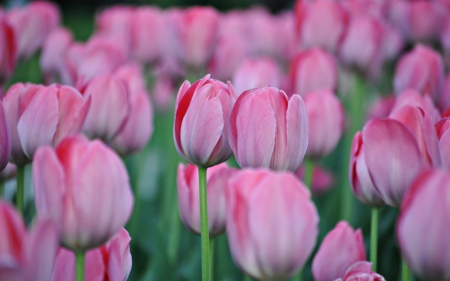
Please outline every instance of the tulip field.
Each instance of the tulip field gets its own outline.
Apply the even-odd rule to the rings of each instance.
[[[119,5],[102,7],[92,14],[68,13],[52,2],[32,1],[23,6],[0,8],[0,281],[168,281],[240,281],[261,280],[310,281],[450,281],[450,77],[450,0],[296,0],[294,5],[274,14],[262,5],[224,11],[210,6],[167,7]]]

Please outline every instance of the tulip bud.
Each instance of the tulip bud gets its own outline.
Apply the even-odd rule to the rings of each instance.
[[[336,146],[341,136],[344,129],[345,117],[344,110],[338,98],[330,91],[326,90],[309,92],[305,97],[304,100],[308,117],[310,131],[308,137],[308,145],[305,156],[317,159],[321,158],[329,154]]]
[[[104,243],[120,230],[130,217],[134,202],[126,169],[121,160],[112,150],[98,140],[90,141],[84,137],[77,135],[63,140],[55,150],[50,147],[41,147],[36,151],[32,174],[36,199],[36,208],[39,218],[50,218],[54,220],[60,229],[62,245],[75,251],[84,251],[98,246]]]
[[[0,53],[0,86],[3,86],[7,80],[13,73],[15,68],[17,55],[17,49],[18,49],[16,39],[17,36],[12,26],[6,19],[4,15],[0,15],[0,40],[1,44]]]
[[[246,274],[259,279],[268,280],[280,280],[288,278],[296,274],[304,264],[313,250],[317,238],[319,217],[305,185],[289,172],[277,173],[263,169],[255,170],[245,169],[233,177],[228,183],[226,196],[227,228],[228,239],[233,260]]]
[[[359,261],[361,262],[357,262],[349,267],[346,272],[344,277],[342,278],[337,279],[334,281],[386,281],[383,276],[380,275],[372,271],[372,263],[364,261]]]
[[[233,175],[237,172],[237,169],[231,169],[224,163],[210,167],[207,171],[207,191],[208,213],[208,220],[209,232],[211,237],[219,235],[225,232],[225,225],[226,221],[225,212],[225,193],[227,181]],[[200,218],[200,211],[198,169],[195,165],[189,164],[185,167],[179,163],[177,180],[178,186],[178,200],[181,218],[186,228],[195,233],[200,234],[201,229]]]
[[[448,216],[450,189],[450,173],[440,170],[430,170],[419,176],[413,183],[402,203],[400,213],[398,217],[396,230],[397,234],[397,238],[402,252],[410,268],[416,275],[424,280],[448,280],[450,275],[450,258],[446,250],[450,248],[450,241],[448,238],[448,234],[450,223],[450,217]]]
[[[291,64],[289,72],[290,86],[290,90],[292,94],[299,94],[303,96],[312,91],[326,89],[334,91],[337,86],[338,78],[337,63],[334,57],[326,52],[319,49],[311,49],[300,53],[295,57]]]
[[[174,128],[174,135],[175,145],[178,152],[186,161],[200,166],[209,167],[225,161],[230,157],[232,152],[228,140],[228,124],[232,108],[236,99],[236,95],[233,88],[229,82],[227,85],[219,81],[212,79],[207,75],[202,79],[197,81],[192,85],[186,80],[179,89],[176,102]]]
[[[231,114],[230,121],[229,142],[237,161],[241,167],[264,167],[276,170],[285,170],[296,171],[300,166],[304,157],[308,143],[308,118],[304,101],[299,95],[294,95],[289,99],[286,94],[282,91],[272,87],[266,87],[249,90],[240,95],[235,105]]]
[[[343,278],[348,267],[359,261],[364,261],[366,257],[363,239],[361,229],[354,231],[350,225],[346,221],[341,221],[336,226],[336,227],[327,234],[321,244],[320,247],[313,260],[312,269],[315,281],[323,281],[334,280],[338,278]]]

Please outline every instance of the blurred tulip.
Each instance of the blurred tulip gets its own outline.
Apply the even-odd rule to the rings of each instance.
[[[446,77],[444,83],[443,89],[440,97],[439,104],[439,108],[443,111],[447,110],[450,106],[450,72]]]
[[[126,230],[123,228],[108,241],[104,245],[86,252],[85,261],[85,271],[84,276],[85,280],[106,281],[126,281],[131,270],[132,263],[132,259],[129,246],[131,238]],[[58,250],[55,263],[50,281],[75,281],[75,256],[73,252],[61,247]]]
[[[319,49],[312,49],[300,53],[295,57],[290,66],[289,75],[291,87],[290,91],[293,94],[299,94],[303,96],[312,91],[326,89],[334,91],[337,87],[338,77],[337,63],[334,57],[326,52]]]
[[[37,148],[46,145],[56,146],[65,136],[76,134],[80,132],[88,110],[90,105],[90,99],[84,100],[81,94],[75,88],[55,84],[48,86],[18,83],[11,86],[3,98],[3,103],[11,137],[11,162],[22,165],[30,162]]]
[[[16,177],[16,166],[13,164],[9,162],[6,166],[3,171],[0,172],[0,182],[3,182],[12,179]]]
[[[123,80],[111,74],[104,74],[102,75],[98,75],[91,79],[85,87],[81,91],[86,99],[91,97],[91,105],[87,114],[83,127],[83,133],[92,138],[99,138],[109,143],[117,135],[119,131],[124,125],[130,113],[130,96],[126,86]]]
[[[397,59],[398,55],[402,50],[405,44],[405,40],[399,30],[393,26],[385,22],[383,23],[382,46],[383,58],[386,60],[392,61]]]
[[[0,172],[4,170],[6,167],[10,158],[11,154],[11,135],[6,114],[6,110],[5,110],[2,102],[0,100]]]
[[[275,42],[277,42],[276,55],[284,61],[287,62],[291,61],[294,57],[298,49],[297,42],[296,44],[297,37],[295,29],[295,13],[291,10],[289,10],[277,15],[274,22],[277,27],[275,35]]]
[[[40,218],[51,218],[56,222],[61,233],[61,245],[76,251],[84,251],[98,246],[104,243],[120,230],[128,220],[131,214],[134,200],[126,169],[120,158],[109,148],[98,140],[89,141],[84,137],[77,135],[63,140],[55,150],[49,147],[41,147],[36,151],[33,168],[33,180],[37,213]]]
[[[383,118],[388,117],[393,108],[395,103],[396,103],[396,97],[393,95],[389,95],[382,97],[378,97],[372,102],[367,111],[367,120],[374,118]]]
[[[450,56],[450,18],[447,18],[444,23],[441,29],[440,38],[440,42],[447,59],[447,65],[450,61],[449,62]]]
[[[0,87],[2,87],[10,76],[13,74],[15,68],[18,48],[17,43],[17,36],[12,26],[7,20],[4,15],[0,15]],[[4,91],[0,90],[0,94]]]
[[[391,113],[392,112],[404,106],[404,105],[408,105],[421,108],[425,112],[431,117],[433,123],[437,122],[440,118],[439,110],[435,106],[430,96],[426,95],[427,96],[422,96],[419,92],[413,89],[408,89],[403,91],[396,96],[395,103],[391,109]]]
[[[314,195],[322,195],[329,191],[333,187],[335,179],[333,173],[316,164],[313,168],[312,181],[310,189]],[[304,181],[305,177],[305,170],[303,164],[295,173],[300,180]]]
[[[444,71],[443,62],[440,54],[429,47],[422,45],[416,45],[412,51],[404,55],[398,62],[394,78],[394,87],[397,94],[409,88],[415,89],[424,95],[428,95],[432,97],[434,101],[438,101],[440,93],[441,92],[444,80]]]
[[[244,169],[232,178],[228,183],[226,194],[227,229],[228,239],[233,260],[246,274],[255,278],[266,280],[279,280],[288,278],[296,274],[305,263],[314,248],[317,238],[319,217],[306,186],[291,173],[277,173],[263,169],[256,170]]]
[[[175,88],[174,83],[171,78],[167,75],[161,74],[156,74],[155,80],[153,86],[151,90],[151,97],[155,104],[155,110],[164,112],[166,110],[171,106],[173,101],[175,98]]]
[[[285,170],[296,171],[300,166],[304,157],[308,143],[308,117],[305,104],[302,98],[298,95],[294,95],[289,99],[286,94],[282,91],[272,87],[267,87],[249,90],[240,95],[231,113],[229,131],[229,142],[237,161],[242,168],[247,167],[264,167],[276,170]]]
[[[327,234],[321,244],[319,249],[314,258],[312,264],[312,270],[315,281],[326,281],[333,280],[344,277],[348,267],[356,262],[365,260],[366,258],[364,244],[361,229],[354,231],[352,227],[345,221],[341,221],[336,226],[336,227]]]
[[[185,9],[176,26],[176,31],[178,43],[178,50],[180,58],[187,64],[196,67],[200,67],[206,64],[207,61],[211,56],[213,52],[217,38],[219,21],[219,14],[213,7],[205,7],[196,6]]]
[[[337,281],[386,281],[383,276],[380,275],[372,271],[372,263],[364,261],[360,261],[350,266],[347,270],[343,279],[341,278],[334,280]]]
[[[207,187],[208,209],[208,222],[210,237],[219,235],[225,232],[226,217],[225,194],[227,180],[233,176],[239,170],[230,168],[224,163],[210,167],[207,171]],[[178,191],[178,201],[181,218],[186,228],[199,235],[201,230],[200,217],[199,184],[198,175],[198,169],[195,165],[189,164],[186,167],[182,164],[178,164],[178,171],[177,179]]]
[[[272,16],[268,10],[261,6],[259,7],[254,7],[244,12],[245,25],[244,23],[246,37],[249,49],[251,55],[256,56],[268,56],[272,57],[276,55],[280,42],[276,41],[276,36],[279,31],[273,16]]]
[[[298,0],[295,9],[297,25],[297,31],[299,35],[299,42],[303,48],[313,48],[317,47],[322,48],[332,53],[336,53],[338,47],[344,35],[347,25],[348,19],[348,15],[342,7],[340,2],[324,0],[320,0],[309,2]]]
[[[230,157],[232,152],[228,140],[228,131],[230,115],[236,98],[236,94],[230,83],[227,85],[217,80],[209,79],[209,74],[202,79],[197,81],[191,85],[187,80],[182,84],[177,95],[174,122],[174,139],[176,148],[178,152],[185,160],[198,166],[209,167],[225,161]]]
[[[439,139],[439,149],[441,157],[442,162],[442,166],[447,169],[450,169],[450,117],[446,117],[438,121],[435,126],[436,128],[437,135]]]
[[[315,159],[319,159],[327,155],[335,148],[341,137],[343,130],[344,130],[345,118],[344,110],[338,98],[329,90],[322,90],[320,91],[309,92],[304,99],[308,116],[309,126],[308,143],[306,152],[306,156]]]
[[[27,59],[41,47],[48,34],[60,24],[60,13],[58,8],[53,2],[37,1],[36,2],[32,2],[23,7],[17,7],[8,11],[7,16],[8,20],[14,29],[17,37],[18,49],[18,57],[25,59]]]
[[[396,227],[397,237],[401,250],[411,269],[416,275],[424,280],[449,280],[450,276],[450,257],[449,252],[445,250],[450,248],[450,242],[447,235],[450,224],[450,220],[448,214],[450,190],[450,174],[441,170],[430,170],[419,176],[413,183],[405,197],[402,204]]]
[[[0,279],[11,281],[48,281],[51,275],[58,243],[58,231],[56,225],[50,220],[39,220],[34,226],[32,231],[28,233],[25,225],[20,215],[9,203],[0,200],[0,255],[1,259],[0,266]]]
[[[268,58],[249,58],[245,60],[238,66],[233,75],[232,82],[238,96],[242,94],[244,91],[256,88],[264,87],[269,86],[277,88],[280,88],[281,84],[282,76],[282,72],[276,61],[272,59]]]

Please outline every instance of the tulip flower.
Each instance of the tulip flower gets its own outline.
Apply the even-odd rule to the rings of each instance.
[[[279,31],[274,18],[267,9],[260,7],[255,7],[246,11],[244,15],[245,25],[244,25],[246,33],[245,34],[250,53],[253,56],[268,56],[272,57],[276,55],[280,42],[277,41],[277,34]]]
[[[276,61],[272,59],[266,58],[258,58],[252,59],[250,58],[243,61],[234,72],[232,80],[233,85],[238,96],[245,91],[250,89],[264,87],[269,86],[277,88],[280,88],[281,84],[282,76],[282,72]]]
[[[329,90],[309,92],[304,99],[308,116],[309,126],[310,130],[308,136],[308,146],[306,152],[306,156],[315,159],[319,159],[329,154],[336,146],[341,136],[344,129],[345,117],[344,110],[338,98]]]
[[[225,232],[225,225],[226,221],[225,212],[225,193],[227,180],[236,173],[237,169],[231,169],[224,163],[208,168],[207,171],[207,186],[208,208],[208,218],[209,232],[211,237],[219,235]],[[200,207],[198,169],[195,165],[189,164],[185,167],[179,163],[177,180],[178,188],[178,200],[181,218],[187,229],[199,235],[201,228],[200,223]]]
[[[437,122],[441,118],[441,114],[434,104],[430,96],[426,95],[426,96],[421,95],[420,92],[413,89],[408,89],[403,91],[396,96],[395,102],[391,108],[389,112],[390,113],[404,106],[404,105],[408,105],[421,108],[425,112],[430,116],[433,123]]]
[[[318,165],[314,165],[313,169],[310,189],[313,195],[322,195],[326,193],[331,190],[335,183],[335,178],[334,174],[329,171]],[[306,181],[305,168],[303,164],[295,173],[298,178],[304,182]]]
[[[17,281],[47,281],[50,279],[58,244],[58,231],[56,226],[50,219],[38,220],[34,226],[31,232],[28,232],[22,218],[13,207],[6,202],[0,200],[0,255],[1,259],[0,266],[0,280]]]
[[[450,169],[450,129],[449,131],[450,125],[450,117],[445,117],[438,121],[435,126],[438,138],[439,138],[439,149],[442,161],[442,166],[448,169]]]
[[[372,271],[372,264],[369,262],[363,261],[359,261],[361,262],[357,262],[349,267],[346,272],[344,277],[342,278],[337,279],[334,281],[386,281],[383,276],[380,275]]]
[[[366,257],[363,239],[361,229],[354,231],[350,225],[346,221],[342,221],[337,224],[335,228],[326,235],[320,247],[313,260],[312,267],[313,276],[316,281],[326,281],[344,277],[348,267],[359,261],[364,261]]]
[[[12,75],[15,68],[17,55],[17,49],[16,34],[13,28],[4,15],[0,15],[0,46],[1,44],[0,53],[0,86],[3,86],[9,77]]]
[[[133,206],[133,197],[126,169],[120,158],[109,148],[98,140],[90,141],[84,137],[77,135],[65,139],[54,149],[50,147],[42,147],[37,150],[32,171],[36,204],[36,208],[39,218],[51,218],[56,222],[61,233],[61,241],[62,245],[75,251],[82,252],[103,244],[122,228],[130,217]]]
[[[442,170],[431,170],[425,172],[416,179],[407,193],[402,203],[400,212],[397,222],[396,232],[400,248],[407,262],[411,269],[416,275],[424,280],[448,280],[450,277],[450,256],[448,250],[450,247],[450,242],[447,235],[449,230],[450,220],[448,214],[450,190],[450,174]]]
[[[383,118],[388,117],[394,106],[396,102],[396,98],[392,94],[387,96],[375,98],[376,99],[372,102],[367,111],[367,120],[369,120],[373,118]]]
[[[264,169],[253,170],[245,169],[232,177],[228,183],[226,198],[226,204],[227,220],[226,224],[229,244],[233,259],[240,269],[252,277],[265,280],[280,280],[288,278],[296,274],[304,264],[313,250],[317,238],[319,217],[305,185],[289,172],[277,173]]]
[[[326,52],[319,49],[311,49],[300,53],[295,57],[291,64],[289,72],[290,90],[293,94],[299,94],[303,96],[312,91],[326,89],[334,91],[337,86],[338,78],[337,63],[333,56],[332,56]]]
[[[84,279],[88,280],[109,281],[107,280],[122,281],[126,281],[131,270],[132,263],[132,259],[129,246],[131,238],[126,230],[123,228],[103,245],[97,248],[87,251],[86,255]],[[73,252],[61,247],[58,250],[52,275],[50,281],[75,281],[75,256]]]
[[[308,143],[308,118],[304,101],[299,95],[294,95],[289,99],[286,94],[282,91],[272,87],[267,87],[249,90],[240,95],[231,113],[229,131],[229,142],[237,161],[241,167],[265,167],[277,170],[285,170],[296,171],[300,166],[304,157]]]
[[[178,152],[185,160],[198,166],[209,167],[225,161],[230,157],[232,152],[228,140],[228,134],[229,121],[233,105],[236,99],[236,95],[233,88],[229,82],[227,85],[219,81],[212,79],[207,75],[202,79],[197,81],[192,85],[186,80],[180,88],[177,96],[174,121],[174,135],[175,145]]]
[[[444,80],[444,71],[443,62],[440,54],[429,47],[422,45],[416,45],[416,47],[410,52],[401,57],[397,65],[394,80],[394,87],[397,94],[408,88],[413,88],[420,92],[424,95],[428,95],[432,97],[434,101],[437,101],[441,92]]]

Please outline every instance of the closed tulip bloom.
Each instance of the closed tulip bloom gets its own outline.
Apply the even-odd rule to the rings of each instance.
[[[1,259],[0,266],[0,279],[11,281],[48,281],[51,275],[58,243],[58,231],[56,225],[50,220],[39,220],[29,233],[19,213],[9,203],[0,200],[0,229],[2,230],[0,236],[0,255]]]
[[[77,135],[63,140],[55,150],[50,147],[41,147],[36,153],[32,172],[36,202],[36,208],[39,218],[52,218],[57,224],[61,233],[60,240],[62,245],[75,251],[84,251],[98,246],[104,243],[120,230],[128,220],[131,214],[134,200],[125,166],[117,155],[109,148],[98,140],[90,141],[84,137]]]
[[[346,272],[344,277],[342,278],[337,279],[334,281],[386,281],[383,276],[380,275],[372,271],[372,262],[361,261],[357,262],[349,267]]]
[[[49,86],[17,83],[12,86],[7,92],[3,98],[3,103],[5,110],[6,118],[11,136],[11,162],[18,164],[24,164],[31,161],[35,152],[38,147],[46,145],[56,146],[65,136],[76,134],[80,132],[88,110],[90,105],[90,99],[83,99],[82,95],[75,89],[71,87],[54,84]]]
[[[13,28],[4,15],[0,15],[0,51],[0,85],[2,86],[13,73],[16,64],[17,52],[18,46],[17,48],[16,36],[15,32]]]
[[[338,81],[337,63],[334,57],[325,51],[318,49],[309,49],[311,50],[304,51],[298,54],[294,59],[291,64],[289,72],[290,86],[290,90],[292,94],[299,94],[304,97],[309,92],[317,90],[327,89],[332,91],[336,89]]]
[[[294,95],[289,99],[286,94],[282,91],[272,87],[266,87],[249,90],[240,95],[231,113],[229,131],[229,142],[237,161],[241,167],[264,167],[276,170],[284,170],[297,171],[303,160],[308,143],[308,118],[304,101],[299,95]]]
[[[367,111],[367,120],[374,118],[383,118],[388,117],[392,110],[396,102],[396,97],[393,95],[390,95],[382,97],[378,97],[372,102]]]
[[[246,274],[255,278],[266,280],[280,280],[288,278],[296,274],[305,263],[314,248],[317,238],[319,217],[306,186],[291,173],[277,173],[264,169],[253,170],[245,169],[233,177],[228,183],[226,198],[227,221],[226,226],[231,253],[234,261]]]
[[[422,45],[417,45],[412,51],[404,55],[399,61],[396,67],[396,70],[394,78],[394,87],[397,94],[408,88],[415,89],[424,95],[428,95],[432,97],[434,101],[438,101],[444,81],[444,68],[442,59],[439,53],[438,53],[429,47]]]
[[[405,196],[397,222],[396,232],[400,248],[411,269],[416,275],[424,280],[450,280],[450,253],[446,250],[450,248],[450,242],[447,235],[450,224],[450,219],[447,211],[449,208],[450,175],[447,171],[439,170],[431,170],[422,174],[415,180],[406,196]]]
[[[224,163],[214,166],[207,169],[207,191],[208,213],[208,220],[209,232],[211,237],[219,235],[225,232],[226,217],[225,194],[227,180],[233,176],[239,170],[230,168]],[[178,200],[181,219],[186,227],[193,232],[199,234],[201,229],[200,215],[198,168],[195,165],[189,164],[185,167],[183,164],[179,164],[178,169],[177,181],[178,189]]]
[[[402,50],[405,44],[405,39],[400,32],[396,27],[383,21],[382,26],[383,24],[382,47],[383,56],[385,60],[393,61],[393,60],[397,59],[398,55]]]
[[[256,56],[268,56],[273,57],[277,54],[277,49],[281,43],[277,41],[276,35],[279,30],[274,18],[267,9],[261,7],[255,7],[245,11],[244,17],[245,21],[245,27],[247,43],[250,50],[251,55]]]
[[[123,281],[127,280],[132,266],[132,257],[130,251],[130,245],[131,238],[126,230],[123,228],[103,245],[99,247],[86,252],[84,278],[85,280],[108,281]],[[50,281],[75,281],[75,254],[71,251],[64,248],[60,247],[57,253],[55,264]]]
[[[174,122],[174,139],[176,148],[179,154],[187,161],[196,165],[205,167],[209,167],[225,161],[230,157],[232,152],[228,140],[228,131],[230,115],[236,98],[236,94],[230,83],[227,85],[217,80],[209,79],[209,74],[202,79],[197,81],[191,85],[187,80],[182,84],[177,95]]]
[[[272,59],[268,58],[248,58],[241,63],[235,71],[233,75],[232,82],[238,96],[247,90],[269,86],[277,88],[280,88],[281,84],[282,76],[282,72],[276,61]]]
[[[314,128],[309,131],[308,138],[308,145],[305,156],[317,159],[321,158],[329,154],[336,146],[341,137],[344,128],[345,118],[344,110],[340,102],[333,92],[326,90],[309,92],[304,99],[308,116],[309,128]]]
[[[441,118],[441,114],[434,104],[430,96],[427,95],[423,96],[417,91],[413,89],[407,89],[402,92],[396,96],[395,102],[389,113],[390,113],[404,106],[404,105],[408,105],[421,108],[425,112],[431,117],[433,123],[437,122]]]
[[[361,229],[354,231],[352,227],[345,221],[340,221],[325,237],[320,246],[320,247],[313,260],[312,266],[312,270],[315,281],[321,281],[334,280],[337,278],[343,278],[348,267],[356,262],[365,260],[366,258],[364,244]]]

